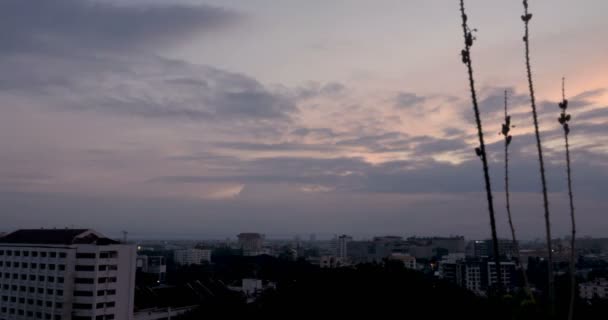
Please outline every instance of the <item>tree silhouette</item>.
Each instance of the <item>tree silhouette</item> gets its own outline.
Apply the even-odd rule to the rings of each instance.
[[[500,261],[500,256],[496,228],[493,200],[489,170],[483,132],[482,125],[475,87],[472,64],[471,53],[470,49],[476,39],[473,34],[477,29],[471,30],[468,26],[467,20],[468,18],[465,12],[464,0],[460,0],[460,9],[461,13],[463,34],[465,47],[461,52],[462,61],[467,67],[470,90],[480,146],[475,149],[477,155],[481,158],[487,199],[493,245],[494,256],[496,264],[497,280],[497,290],[502,292],[502,277]]]
[[[533,80],[532,75],[530,59],[530,48],[529,23],[533,15],[528,12],[528,0],[523,0],[524,13],[521,17],[525,26],[525,34],[523,38],[525,45],[525,60],[528,84],[530,95],[530,101],[532,112],[539,162],[542,188],[544,211],[548,260],[548,283],[547,288],[549,299],[549,307],[552,312],[555,308],[554,304],[555,300],[553,268],[552,240],[551,233],[550,215],[547,191],[547,187],[541,141],[538,120]]]

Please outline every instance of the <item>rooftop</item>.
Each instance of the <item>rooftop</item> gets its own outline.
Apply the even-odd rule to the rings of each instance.
[[[99,245],[118,244],[119,242],[108,238],[98,233],[91,229],[20,229],[0,237],[0,243],[27,244],[52,244],[59,245],[82,244],[95,244]]]

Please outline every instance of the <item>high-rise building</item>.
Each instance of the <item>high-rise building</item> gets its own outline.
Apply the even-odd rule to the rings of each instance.
[[[136,249],[134,245],[122,244],[90,229],[25,229],[15,231],[0,238],[0,319],[54,319],[90,320],[95,319],[133,319]]]
[[[264,253],[263,249],[264,239],[264,235],[257,233],[240,233],[238,236],[237,234],[239,247],[243,250],[243,255],[247,256],[251,256],[260,255]]]
[[[348,258],[348,243],[352,241],[354,239],[350,236],[346,235],[343,234],[337,238],[336,255],[340,260],[346,261]]]

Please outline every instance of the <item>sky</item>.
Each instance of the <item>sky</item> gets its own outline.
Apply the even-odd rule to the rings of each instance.
[[[254,0],[72,0],[36,1],[6,0],[0,2],[0,230],[47,227],[91,227],[113,236],[127,230],[132,237],[223,238],[245,231],[265,233],[269,238],[347,233],[362,238],[378,235],[464,235],[468,238],[488,238],[489,225],[480,160],[474,154],[477,141],[465,67],[458,56],[463,46],[458,1],[430,0],[331,0],[286,1]],[[569,233],[563,137],[558,121],[561,79],[565,75],[570,106],[574,193],[579,235],[607,236],[608,138],[608,26],[606,1],[531,0],[531,54],[547,172],[553,234],[561,237]],[[503,117],[503,92],[507,89],[514,136],[510,149],[513,219],[521,239],[544,238],[542,199],[524,63],[522,8],[520,1],[466,0],[470,25],[478,29],[472,57],[489,155],[499,234],[509,236],[504,206],[503,143],[499,132]]]

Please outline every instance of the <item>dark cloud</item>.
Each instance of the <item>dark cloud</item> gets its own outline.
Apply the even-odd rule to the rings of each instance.
[[[594,109],[578,113],[574,113],[577,111],[569,110],[567,111],[572,115],[573,119],[573,121],[578,120],[608,120],[608,106],[605,106]]]
[[[482,99],[479,102],[480,112],[485,113],[495,113],[504,114],[504,106],[505,90],[507,90],[508,108],[512,108],[523,105],[529,104],[529,95],[525,93],[518,93],[513,87],[505,88],[499,88],[492,87],[486,88],[481,92]]]
[[[435,161],[428,158],[424,161],[391,161],[375,165],[367,162],[360,158],[334,158],[328,159],[297,157],[279,157],[277,158],[264,158],[251,161],[243,161],[238,166],[245,174],[224,174],[220,176],[171,176],[154,178],[150,182],[159,183],[197,183],[228,182],[245,184],[272,183],[302,184],[332,186],[336,191],[415,194],[420,193],[457,193],[482,192],[482,182],[481,163],[477,157],[459,164],[453,164]],[[540,185],[537,160],[534,154],[523,153],[524,146],[533,143],[534,135],[526,135],[514,140],[511,152],[511,183],[513,192],[537,192]],[[598,158],[599,162],[576,162],[580,159],[575,155],[574,168],[577,178],[576,189],[587,196],[597,195],[608,186],[608,175],[605,169],[608,164],[602,157]],[[547,154],[546,167],[550,192],[565,192],[563,160],[560,153],[553,156]],[[503,191],[502,176],[502,143],[488,145],[488,152],[498,155],[490,164],[495,192]]]
[[[197,31],[204,31],[226,26],[239,20],[240,14],[223,9],[204,5],[142,5],[114,4],[102,1],[79,0],[28,1],[12,0],[0,1],[0,38],[3,39],[0,52],[54,50],[65,52],[75,49],[81,50],[110,49],[114,50],[154,44],[160,41],[174,41]]]
[[[333,138],[338,136],[339,135],[332,130],[333,129],[327,128],[298,128],[292,131],[291,130],[291,134],[298,136],[303,137],[311,135],[318,136],[324,138]]]
[[[400,132],[387,132],[382,134],[374,135],[360,136],[356,138],[343,139],[336,142],[336,146],[345,147],[357,147],[366,149],[373,152],[393,152],[404,151],[408,149],[410,145],[406,135]]]
[[[395,105],[397,108],[406,109],[417,106],[424,103],[427,99],[423,96],[418,96],[418,95],[414,93],[404,92],[399,92],[395,98]]]
[[[332,151],[336,149],[328,145],[316,144],[290,143],[258,143],[236,142],[221,142],[219,143],[215,143],[214,146],[220,148],[240,150],[247,151],[261,151],[259,152],[268,151]]]
[[[335,82],[330,82],[323,85],[319,83],[315,82],[308,82],[306,85],[298,87],[292,90],[287,90],[293,92],[294,98],[303,100],[318,97],[334,97],[339,95],[343,93],[347,88],[341,83]]]

